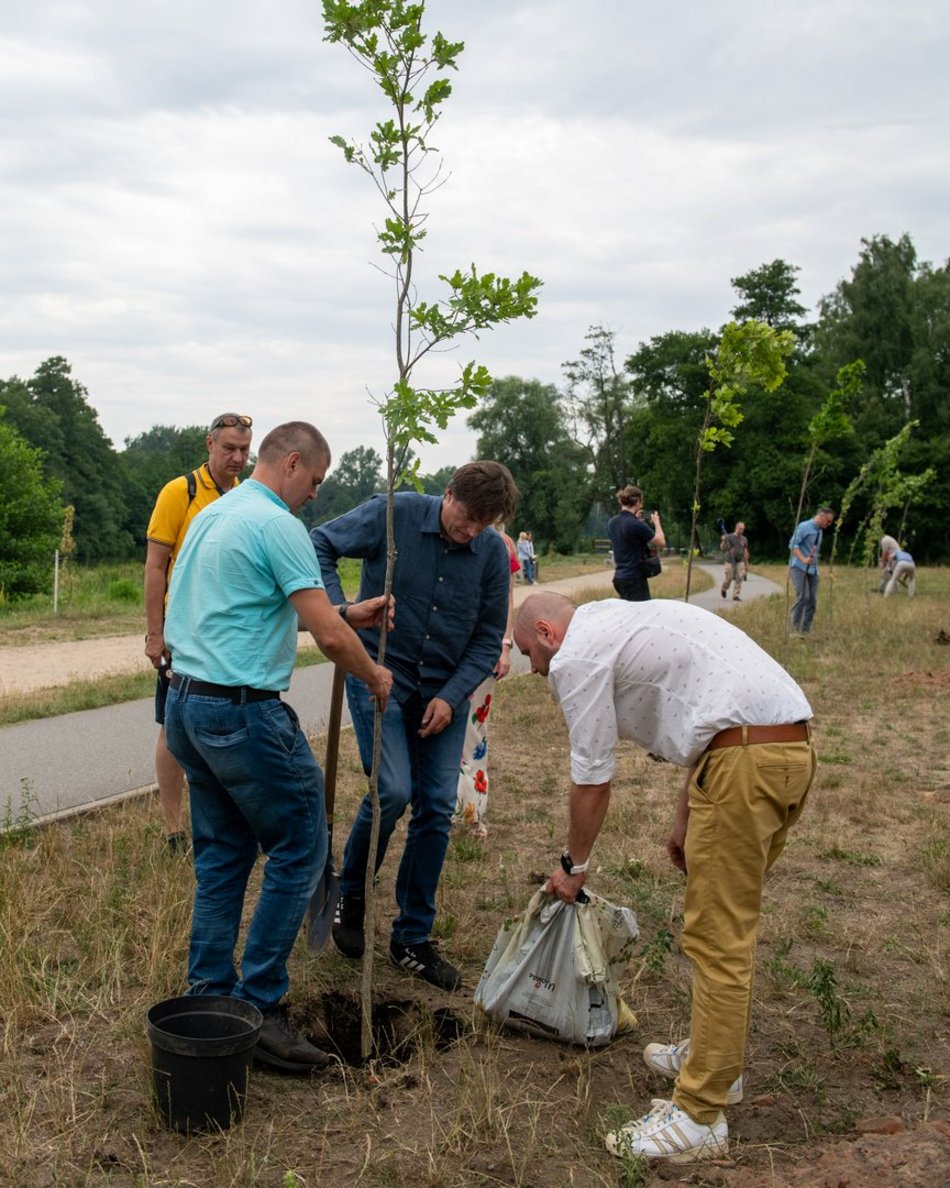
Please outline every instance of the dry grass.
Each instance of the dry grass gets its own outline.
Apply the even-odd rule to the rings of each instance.
[[[595,852],[594,889],[637,910],[643,935],[625,990],[641,1022],[638,1033],[594,1054],[492,1031],[476,1021],[470,993],[503,917],[524,907],[539,877],[551,869],[564,837],[567,769],[564,725],[543,681],[526,676],[498,688],[491,740],[493,791],[488,842],[453,838],[441,893],[440,930],[449,953],[463,968],[469,993],[445,997],[385,965],[385,921],[392,911],[393,861],[382,872],[378,994],[407,1003],[403,1061],[361,1069],[344,1066],[309,1083],[255,1071],[243,1124],[226,1133],[185,1139],[162,1129],[150,1105],[145,1009],[182,989],[192,882],[189,864],[163,853],[155,804],[137,801],[42,830],[8,835],[0,864],[0,1180],[4,1185],[295,1186],[626,1185],[660,1183],[660,1171],[621,1166],[602,1150],[605,1123],[642,1110],[666,1085],[647,1073],[639,1056],[643,1042],[681,1035],[688,1015],[689,975],[677,946],[682,884],[663,852],[679,772],[625,744],[607,825]],[[924,570],[915,601],[873,597],[868,574],[849,570],[824,588],[812,639],[785,641],[782,598],[744,605],[735,620],[785,663],[803,686],[815,709],[821,771],[807,811],[767,887],[745,1102],[730,1111],[734,1163],[690,1182],[731,1183],[733,1176],[796,1168],[814,1158],[814,1140],[830,1143],[866,1114],[897,1114],[909,1124],[950,1116],[950,829],[949,647],[935,641],[950,628],[950,573]],[[329,995],[356,992],[358,972],[332,952],[314,961],[300,944],[291,962],[294,1018],[305,1027],[325,1010]],[[339,822],[352,816],[362,783],[351,737],[343,736]],[[461,1021],[462,1037],[447,1044],[441,1012],[449,1007]]]

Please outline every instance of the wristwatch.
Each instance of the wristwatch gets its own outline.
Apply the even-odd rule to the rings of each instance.
[[[344,622],[348,622],[348,610],[351,604],[350,602],[343,602],[337,606],[338,613]]]
[[[589,865],[589,860],[581,864],[574,864],[568,851],[565,850],[560,856],[560,862],[562,868],[566,874],[573,876],[585,873],[588,869]]]

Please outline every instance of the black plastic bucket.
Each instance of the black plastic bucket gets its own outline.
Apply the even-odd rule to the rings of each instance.
[[[250,1003],[227,996],[199,995],[173,998],[152,1006],[147,1013],[147,1029],[152,1051],[153,1088],[157,1107],[167,1125],[184,1133],[226,1128],[242,1119],[253,1052],[263,1021],[260,1011]]]

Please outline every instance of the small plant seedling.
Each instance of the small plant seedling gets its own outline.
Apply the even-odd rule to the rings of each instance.
[[[620,1188],[639,1188],[647,1183],[650,1169],[650,1162],[646,1157],[629,1154],[621,1157],[619,1181]],[[604,1129],[606,1133],[618,1130],[631,1120],[630,1108],[616,1102],[607,1108],[604,1121]]]
[[[19,803],[14,805],[12,797],[8,796],[0,821],[0,847],[27,844],[34,835],[33,828],[38,812],[39,802],[31,779],[25,777],[20,780]]]
[[[836,845],[818,855],[822,858],[842,861],[854,866],[874,867],[883,865],[883,860],[875,855],[867,855],[843,849]]]
[[[805,985],[818,1001],[821,1020],[828,1034],[831,1045],[835,1047],[839,1040],[843,1028],[850,1019],[850,1008],[837,992],[837,977],[831,964],[819,958],[815,962]]]
[[[673,950],[673,933],[668,929],[662,927],[644,947],[642,957],[646,966],[655,974],[662,974],[667,959]]]
[[[805,908],[803,915],[803,928],[810,936],[823,936],[828,934],[828,911],[826,907],[818,905],[810,905]]]

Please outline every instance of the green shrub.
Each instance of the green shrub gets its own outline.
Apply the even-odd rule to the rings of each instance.
[[[119,579],[111,582],[108,588],[109,598],[115,602],[140,605],[143,598],[142,585],[129,579]]]

